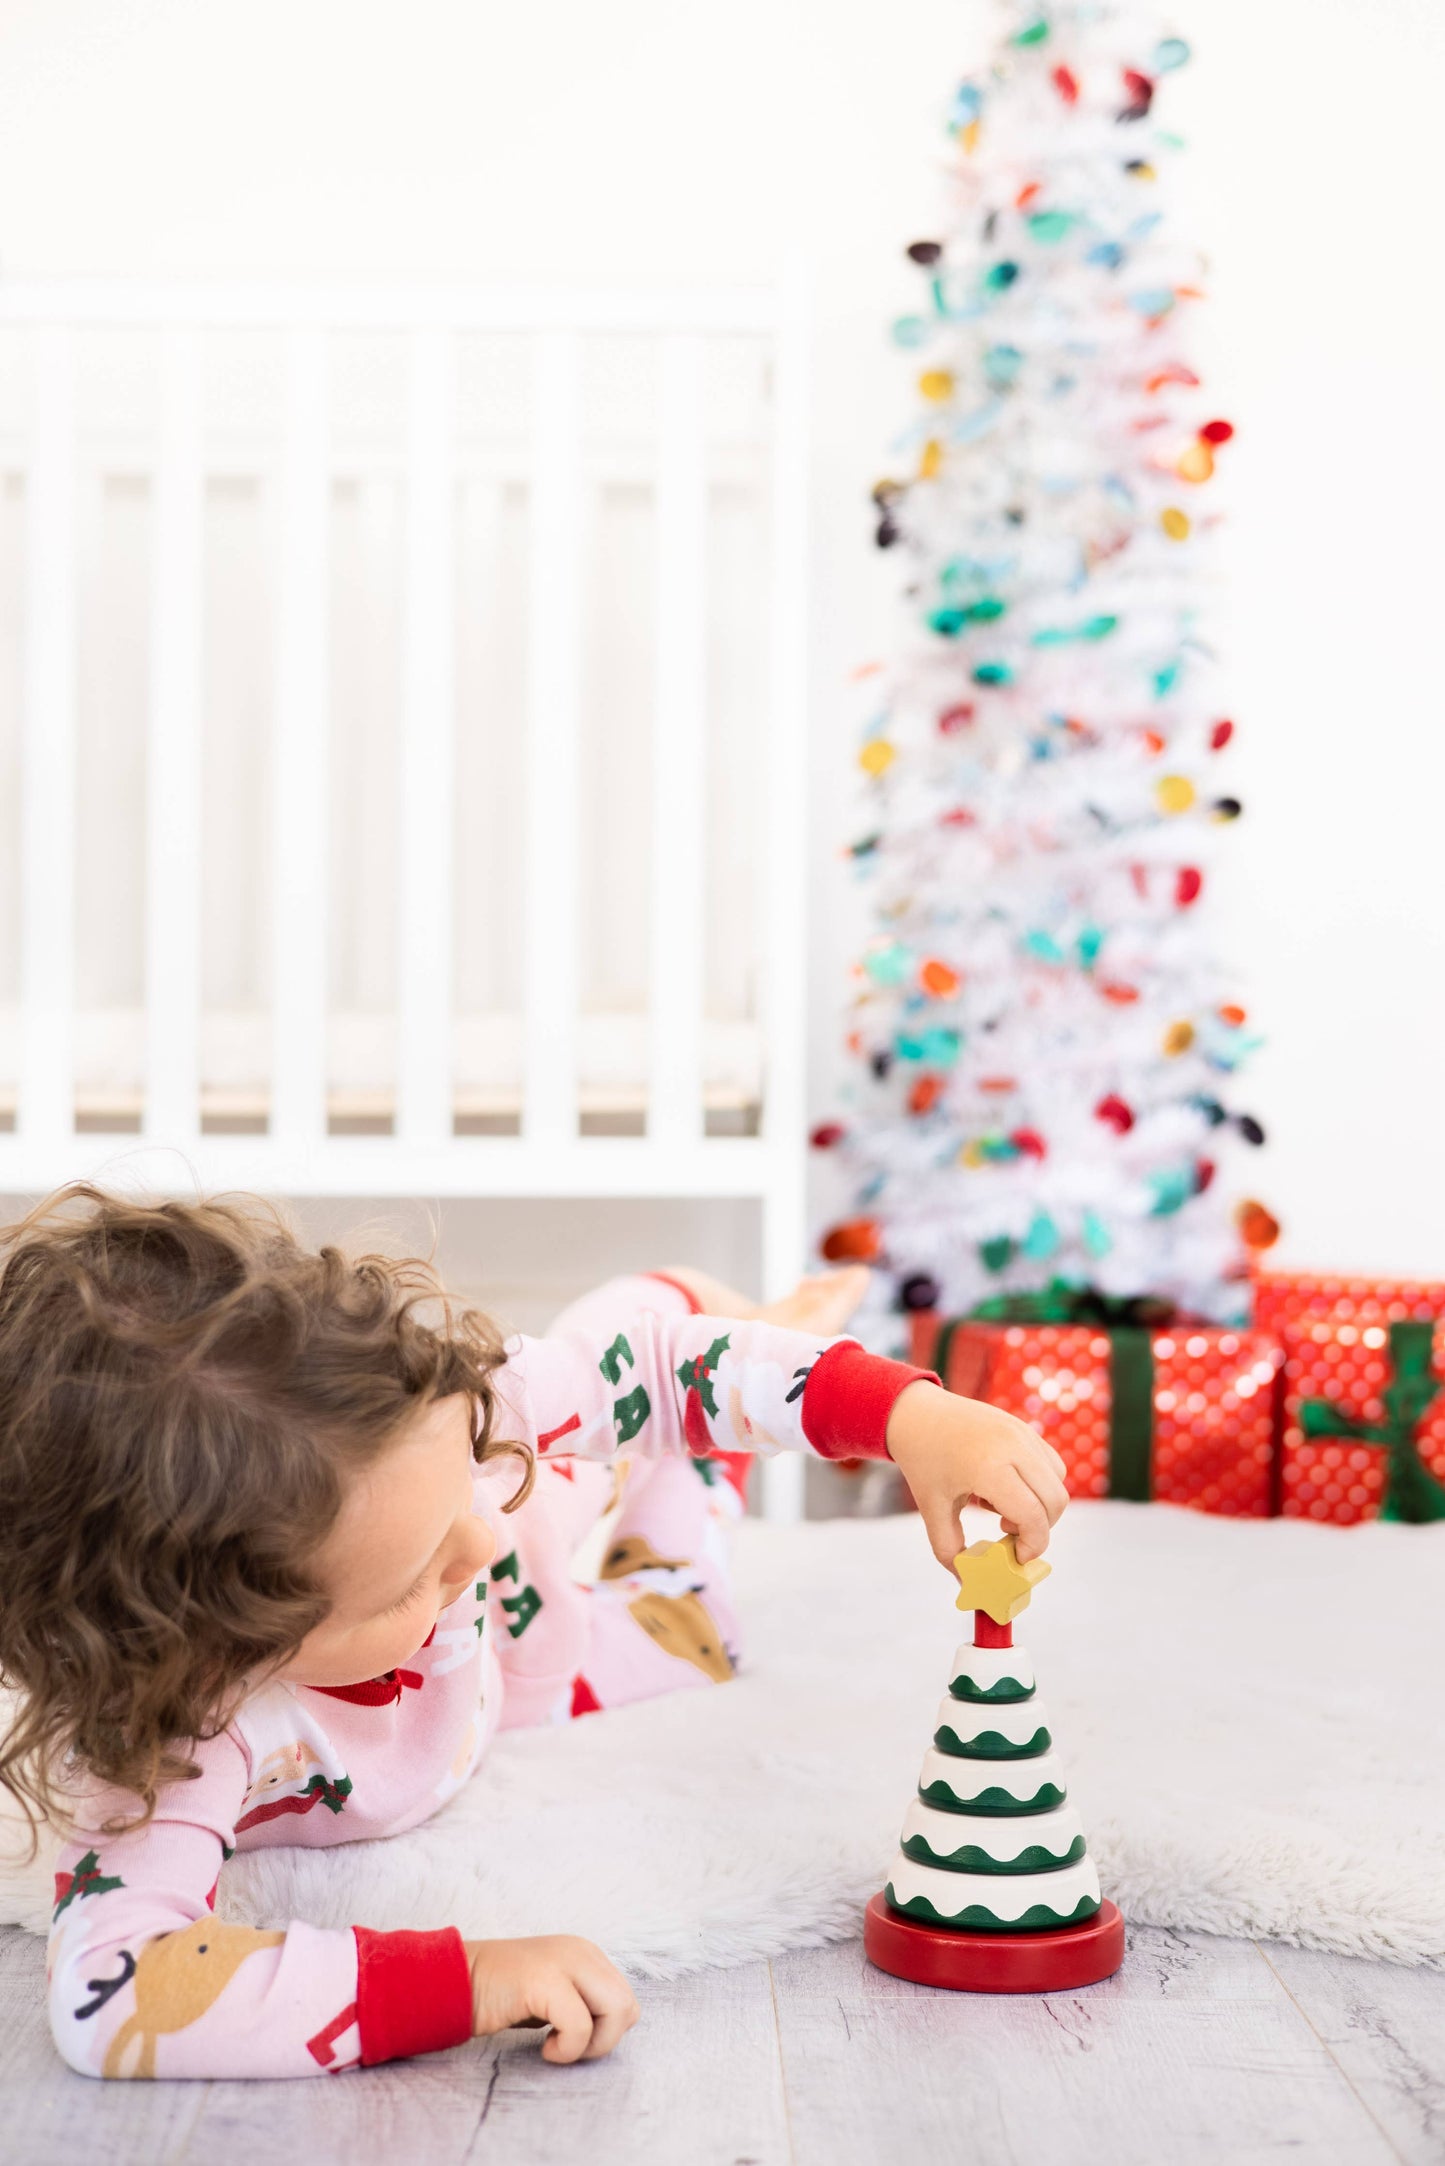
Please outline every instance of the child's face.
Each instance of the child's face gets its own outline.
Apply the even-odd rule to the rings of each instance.
[[[280,1674],[294,1682],[311,1685],[343,1685],[368,1681],[406,1662],[425,1642],[442,1611],[485,1571],[496,1551],[496,1536],[472,1508],[472,1403],[465,1394],[454,1394],[431,1403],[349,1488],[333,1528],[318,1553],[316,1570],[332,1607]]]

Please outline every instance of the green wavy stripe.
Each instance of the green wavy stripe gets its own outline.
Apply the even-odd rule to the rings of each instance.
[[[922,1801],[934,1807],[967,1816],[996,1817],[1017,1816],[1050,1810],[1065,1800],[1065,1788],[1046,1781],[1031,1798],[1021,1799],[996,1786],[986,1787],[966,1803],[961,1801],[938,1780],[926,1786],[919,1786],[918,1795]]]
[[[991,1687],[982,1687],[970,1678],[960,1676],[952,1679],[948,1688],[951,1696],[961,1701],[973,1703],[1015,1703],[1034,1697],[1036,1687],[1023,1685],[1019,1679],[1004,1677]]]
[[[1050,1930],[1081,1922],[1099,1911],[1100,1899],[1082,1895],[1073,1910],[1065,1914],[1042,1903],[1035,1903],[1017,1919],[1001,1919],[981,1904],[970,1904],[960,1913],[946,1917],[939,1914],[929,1899],[921,1896],[900,1903],[890,1880],[885,1889],[886,1900],[896,1912],[942,1928],[963,1931],[1023,1932]]]
[[[1017,1745],[993,1730],[983,1730],[965,1742],[947,1725],[940,1726],[934,1733],[933,1742],[938,1750],[949,1756],[970,1759],[999,1759],[1016,1760],[1036,1757],[1048,1750],[1052,1742],[1049,1730],[1041,1724],[1028,1742]]]
[[[977,1845],[966,1844],[947,1854],[936,1853],[922,1835],[909,1836],[901,1845],[904,1854],[922,1864],[950,1871],[1006,1875],[1045,1872],[1060,1869],[1084,1857],[1086,1849],[1085,1837],[1081,1834],[1074,1838],[1065,1854],[1059,1855],[1038,1844],[1030,1845],[1008,1861],[1001,1861]]]

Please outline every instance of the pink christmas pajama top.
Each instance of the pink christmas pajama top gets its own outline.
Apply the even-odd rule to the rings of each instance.
[[[459,1931],[324,1930],[299,1921],[273,1932],[218,1921],[212,1908],[222,1863],[238,1849],[280,1844],[320,1846],[398,1833],[426,1819],[468,1779],[498,1726],[509,1681],[495,1641],[524,1625],[528,1590],[507,1580],[514,1526],[540,1499],[504,1519],[498,1509],[515,1485],[520,1463],[509,1455],[476,1470],[474,1506],[498,1531],[499,1551],[488,1576],[447,1608],[412,1661],[384,1677],[337,1690],[275,1683],[249,1698],[228,1730],[194,1748],[199,1777],[163,1789],[154,1818],[132,1833],[106,1834],[104,1823],[133,1814],[135,1802],[116,1792],[92,1798],[59,1863],[48,1975],[52,2031],[65,2061],[86,2075],[210,2077],[316,2075],[450,2046],[472,2035],[470,1978]],[[495,1435],[525,1438],[540,1460],[664,1459],[795,1450],[821,1457],[886,1457],[886,1418],[901,1389],[929,1372],[868,1354],[855,1341],[694,1314],[687,1292],[670,1281],[663,1315],[636,1305],[592,1325],[507,1342]]]

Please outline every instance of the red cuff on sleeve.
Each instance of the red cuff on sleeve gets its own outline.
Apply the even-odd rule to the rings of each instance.
[[[453,2046],[472,2037],[473,2019],[470,1968],[459,1930],[377,1932],[353,1927],[357,1950],[357,2021],[364,2066]]]
[[[855,1341],[843,1341],[828,1348],[813,1366],[803,1396],[801,1412],[804,1433],[814,1450],[824,1458],[888,1458],[886,1439],[888,1418],[895,1400],[910,1383],[921,1379],[940,1382],[934,1371],[869,1353]]]

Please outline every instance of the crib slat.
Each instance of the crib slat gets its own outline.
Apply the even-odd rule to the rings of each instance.
[[[785,313],[776,344],[773,368],[770,605],[770,723],[762,788],[765,800],[764,858],[766,870],[762,1004],[768,1071],[762,1133],[785,1156],[787,1177],[801,1180],[805,1034],[797,1025],[806,1008],[807,849],[803,823],[807,801],[807,350],[800,305],[795,301]],[[773,937],[774,928],[786,928],[786,937]]]
[[[325,1136],[327,803],[329,547],[329,380],[327,340],[321,331],[297,330],[288,337],[279,511],[277,676],[271,782],[273,858],[271,1135],[278,1147],[316,1144]]]
[[[34,334],[34,389],[28,474],[21,803],[21,877],[20,992],[22,1023],[16,1126],[23,1146],[62,1151],[74,1130],[74,895],[76,636],[76,474],[74,337],[70,329],[44,325]]]
[[[705,600],[707,485],[702,405],[702,345],[697,335],[681,334],[663,340],[656,505],[656,657],[651,790],[650,1061],[647,1133],[662,1145],[694,1141],[703,1130],[702,993],[704,956],[706,615]]]
[[[397,1135],[405,1144],[440,1146],[452,1133],[451,980],[452,976],[453,751],[455,682],[455,341],[447,331],[429,328],[412,336],[407,453],[406,576],[400,776]]]
[[[770,609],[770,718],[763,789],[765,878],[761,1011],[767,1060],[762,1126],[770,1171],[763,1203],[764,1297],[775,1298],[788,1287],[805,1262],[806,1182],[804,1156],[806,1034],[800,1021],[807,1014],[807,672],[808,660],[807,505],[808,475],[808,355],[803,277],[796,265],[785,285],[773,363]],[[769,1459],[764,1468],[763,1511],[770,1520],[801,1519],[804,1505],[804,1461],[789,1457]]]
[[[159,439],[155,471],[146,832],[146,1076],[143,1132],[157,1143],[187,1143],[199,1133],[202,518],[203,510],[200,344],[194,329],[170,328],[163,334]]]
[[[536,339],[529,557],[529,702],[527,760],[524,974],[526,1022],[523,1133],[532,1144],[563,1145],[577,1133],[578,875],[578,723],[581,677],[581,598],[580,553],[583,521],[579,341],[572,332],[547,332]]]

